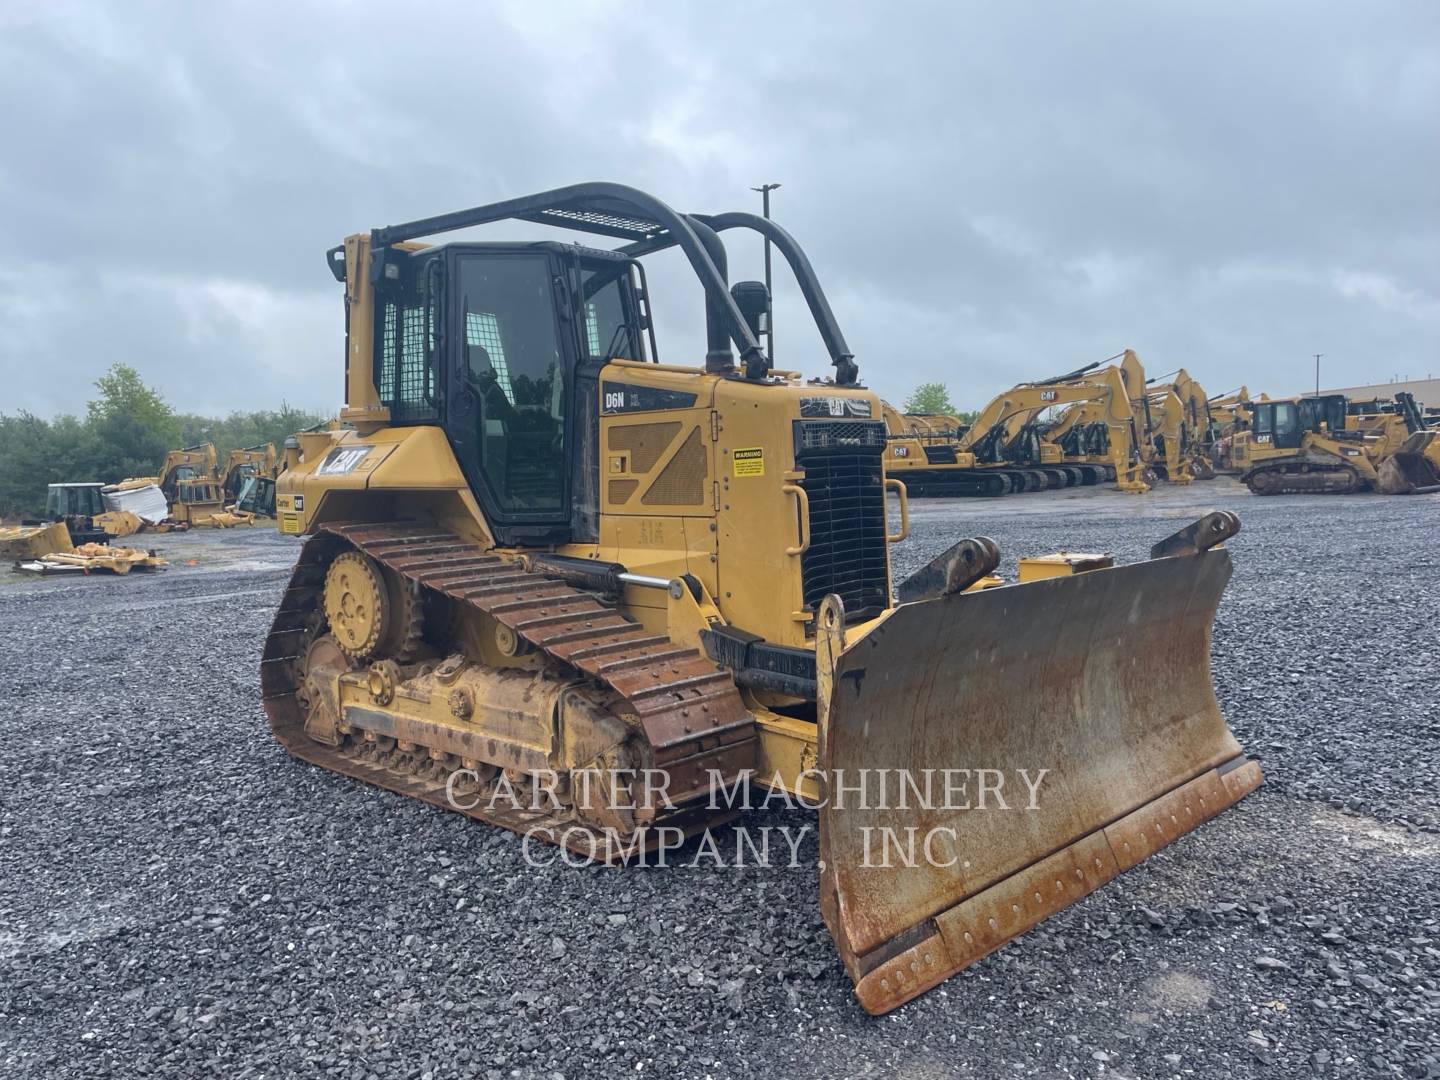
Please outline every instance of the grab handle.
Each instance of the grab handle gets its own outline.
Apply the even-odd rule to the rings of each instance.
[[[892,536],[887,534],[886,539],[887,543],[897,543],[907,538],[909,533],[908,502],[907,490],[903,482],[896,478],[885,478],[884,485],[887,490],[894,488],[898,495],[901,519],[899,534]]]
[[[792,556],[801,556],[809,550],[811,540],[810,533],[809,518],[810,514],[808,496],[805,490],[798,485],[786,483],[781,488],[782,493],[794,495],[797,500],[799,509],[800,545],[786,548],[786,554]]]

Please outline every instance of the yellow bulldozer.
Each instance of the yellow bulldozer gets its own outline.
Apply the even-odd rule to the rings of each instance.
[[[353,235],[327,255],[345,297],[346,429],[298,434],[276,489],[279,530],[306,537],[262,653],[261,689],[274,736],[294,757],[567,849],[573,858],[633,862],[734,819],[743,787],[803,801],[816,810],[822,914],[865,1009],[881,1014],[915,997],[1106,882],[1250,792],[1262,779],[1221,718],[1208,670],[1211,624],[1232,564],[1222,543],[1240,528],[1233,514],[1214,512],[1156,544],[1149,559],[1128,565],[1076,553],[1022,560],[1018,583],[975,589],[1000,560],[993,541],[966,537],[897,586],[889,552],[908,532],[905,485],[884,471],[887,431],[803,249],[777,223],[748,213],[685,214],[632,187],[592,182]],[[774,369],[757,339],[770,298],[757,282],[729,283],[723,232],[758,231],[792,268],[835,369],[824,381]],[[660,361],[651,317],[645,258],[675,248],[705,294],[706,351],[702,365]],[[615,247],[528,240],[421,244],[422,239],[504,221],[554,225],[620,242]]]

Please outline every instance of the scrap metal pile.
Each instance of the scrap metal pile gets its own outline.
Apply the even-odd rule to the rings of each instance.
[[[74,573],[90,574],[97,572],[126,574],[134,570],[154,570],[163,568],[168,564],[153,549],[125,548],[96,544],[83,544],[68,552],[54,552],[39,559],[19,563],[18,568],[24,571],[41,574]]]

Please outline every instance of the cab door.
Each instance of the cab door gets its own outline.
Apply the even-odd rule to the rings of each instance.
[[[449,268],[449,366],[446,427],[454,451],[498,538],[507,545],[565,540],[570,519],[567,421],[572,350],[565,344],[568,328],[562,325],[563,279],[553,257],[542,251],[461,248],[452,253]]]

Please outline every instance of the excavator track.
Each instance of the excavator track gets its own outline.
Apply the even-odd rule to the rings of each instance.
[[[262,696],[274,736],[289,753],[302,760],[495,825],[560,844],[599,862],[622,861],[661,843],[660,826],[690,835],[734,817],[734,812],[709,810],[708,790],[712,772],[732,784],[742,770],[754,767],[757,744],[754,722],[730,674],[693,649],[675,645],[668,637],[653,634],[595,595],[551,577],[529,571],[516,559],[495,555],[440,528],[422,523],[336,523],[326,524],[305,543],[265,644],[261,666]],[[319,602],[329,561],[344,550],[358,550],[412,583],[490,616],[574,677],[591,679],[615,697],[611,710],[642,731],[653,753],[652,768],[666,771],[675,806],[660,808],[635,837],[618,844],[615,836],[592,829],[566,811],[495,808],[479,793],[471,810],[456,804],[446,791],[452,768],[420,747],[418,753],[376,752],[375,744],[350,742],[330,747],[305,733],[305,712],[297,698],[299,665],[310,642],[322,631],[324,619]]]
[[[1261,466],[1251,469],[1240,478],[1255,495],[1302,494],[1351,494],[1363,490],[1365,486],[1357,472],[1347,465],[1307,465],[1303,467],[1277,465],[1272,467]]]

